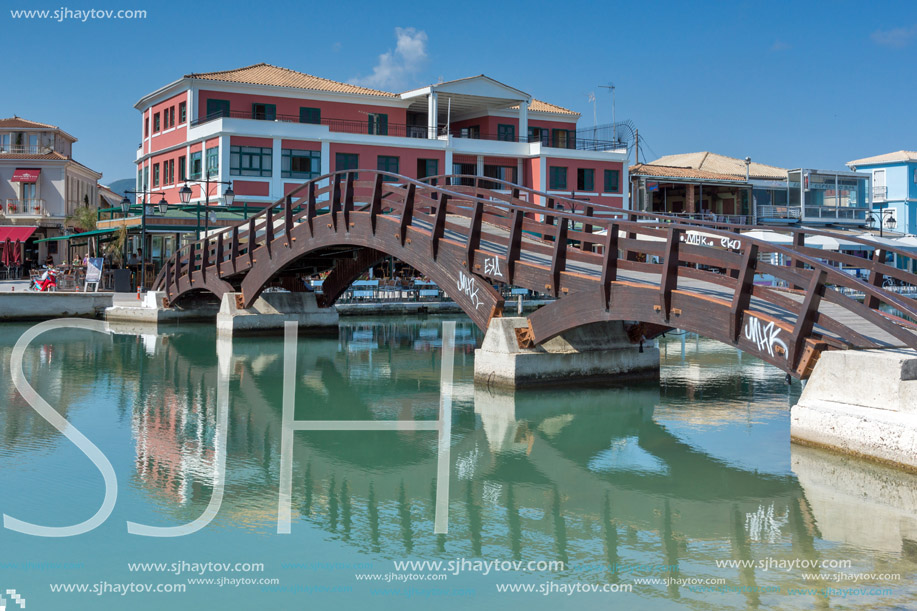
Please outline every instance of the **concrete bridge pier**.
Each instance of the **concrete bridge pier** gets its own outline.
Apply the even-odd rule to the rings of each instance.
[[[660,365],[659,350],[655,340],[644,341],[642,346],[629,340],[622,321],[598,322],[577,327],[532,348],[519,348],[516,330],[529,326],[525,317],[492,318],[481,347],[475,351],[475,382],[489,386],[511,388],[573,384],[588,382],[612,382],[639,379],[658,379]]]
[[[233,335],[269,332],[282,333],[286,321],[297,321],[301,332],[324,331],[338,328],[338,312],[334,307],[320,308],[317,303],[315,294],[308,292],[295,293],[277,292],[265,292],[248,308],[241,307],[240,293],[227,293],[223,295],[219,312],[217,316],[217,335]]]
[[[791,436],[793,441],[806,445],[825,447],[849,454],[857,455],[911,470],[917,470],[917,351],[910,349],[826,351],[822,353],[797,403],[791,410]]]

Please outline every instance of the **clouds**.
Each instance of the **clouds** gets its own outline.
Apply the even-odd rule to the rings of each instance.
[[[869,35],[873,42],[879,45],[894,48],[904,48],[911,44],[917,37],[917,24],[907,27],[902,27],[885,30],[876,30]]]
[[[412,27],[403,28],[395,27],[396,48],[380,55],[371,75],[364,77],[352,78],[349,83],[379,89],[397,91],[403,90],[411,79],[426,63],[428,58],[426,45],[428,38],[426,32]]]

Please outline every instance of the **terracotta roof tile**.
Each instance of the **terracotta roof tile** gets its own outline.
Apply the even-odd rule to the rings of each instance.
[[[264,63],[253,65],[232,70],[204,73],[194,73],[185,75],[186,78],[260,85],[289,87],[309,90],[395,98],[396,94],[331,80]]]
[[[901,150],[895,152],[854,160],[847,163],[848,166],[854,166],[875,164],[901,162],[917,161],[917,152],[913,151]]]
[[[654,161],[652,165],[660,165],[674,167],[690,168],[723,174],[727,174],[744,179],[746,170],[745,160],[707,152],[697,152],[664,156]],[[786,169],[768,165],[752,162],[749,168],[749,178],[773,180],[786,180]]]
[[[68,158],[58,152],[54,151],[47,154],[30,154],[8,153],[0,153],[0,160],[10,159],[21,160],[68,160]]]
[[[0,119],[0,128],[34,128],[55,129],[59,129],[58,127],[51,125],[33,121],[14,116],[11,118]]]
[[[535,112],[543,112],[561,114],[565,114],[573,116],[580,116],[580,113],[555,105],[533,98],[532,99],[529,105],[529,110]],[[511,107],[509,109],[519,109],[519,104]]]
[[[744,176],[740,178],[730,174],[724,174],[684,167],[678,167],[656,164],[637,164],[629,168],[629,172],[633,176],[664,177],[704,180],[730,181],[739,183],[744,182]]]

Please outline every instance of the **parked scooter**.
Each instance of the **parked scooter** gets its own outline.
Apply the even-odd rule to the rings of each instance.
[[[57,288],[57,282],[56,278],[58,271],[53,268],[47,268],[38,280],[33,280],[30,286],[30,290],[41,292],[48,292]]]

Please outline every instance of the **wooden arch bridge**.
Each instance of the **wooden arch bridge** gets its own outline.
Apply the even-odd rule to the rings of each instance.
[[[917,285],[917,275],[885,264],[888,252],[911,258],[913,254],[860,238],[844,237],[875,249],[872,260],[806,247],[806,237],[831,233],[807,229],[780,229],[793,235],[793,245],[777,245],[743,236],[739,231],[751,228],[620,209],[537,191],[490,178],[471,176],[437,176],[420,181],[375,170],[341,171],[311,180],[244,222],[211,234],[178,250],[165,264],[153,285],[169,307],[191,293],[235,294],[240,306],[249,308],[265,289],[281,280],[329,270],[320,304],[328,308],[355,280],[387,256],[394,256],[427,276],[448,294],[482,330],[503,313],[503,298],[493,285],[511,285],[558,298],[528,316],[528,327],[516,332],[520,347],[537,345],[572,328],[599,321],[626,321],[633,342],[651,338],[673,327],[690,331],[733,345],[772,364],[798,378],[806,378],[824,349],[917,348],[917,302],[882,286],[891,278],[898,284]],[[869,268],[868,280],[858,279],[838,268],[839,264]],[[755,274],[770,275],[789,288],[755,285]]]

